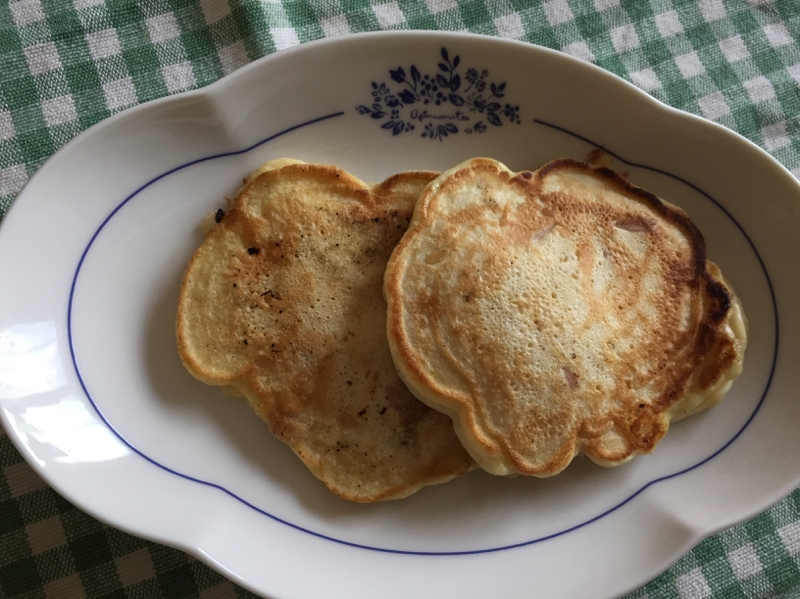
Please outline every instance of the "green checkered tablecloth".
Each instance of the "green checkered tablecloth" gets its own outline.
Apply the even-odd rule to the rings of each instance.
[[[0,0],[0,219],[27,180],[57,149],[88,127],[132,105],[208,84],[264,55],[314,39],[382,29],[433,29],[465,31],[524,40],[566,52],[616,73],[666,103],[723,124],[751,139],[800,177],[800,0],[139,0]],[[23,460],[6,435],[0,431],[0,597],[52,598],[93,597],[197,597],[218,599],[251,595],[183,553],[124,534],[89,517],[50,489]],[[702,542],[671,569],[630,596],[634,598],[800,598],[800,488],[781,503],[752,520]]]

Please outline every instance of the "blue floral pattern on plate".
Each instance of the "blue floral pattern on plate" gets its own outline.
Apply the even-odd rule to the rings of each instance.
[[[507,123],[520,124],[519,106],[501,100],[505,97],[506,83],[495,83],[488,80],[489,72],[485,69],[468,68],[462,77],[459,72],[460,56],[456,55],[451,61],[448,50],[442,46],[440,54],[443,61],[438,63],[439,72],[434,75],[423,74],[412,64],[407,75],[403,67],[388,71],[392,80],[401,86],[397,92],[385,83],[372,82],[372,106],[360,105],[356,109],[359,114],[381,121],[381,128],[391,131],[393,136],[413,131],[422,126],[421,137],[440,141],[463,130],[465,134],[484,133],[491,126],[499,127]]]

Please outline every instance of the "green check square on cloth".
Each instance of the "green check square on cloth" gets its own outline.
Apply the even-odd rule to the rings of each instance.
[[[565,52],[621,76],[668,105],[711,119],[751,139],[800,178],[800,1],[791,0],[138,0],[1,0],[0,5],[0,219],[31,175],[57,150],[83,130],[130,106],[208,84],[263,56],[310,40],[376,30],[418,29],[462,31],[523,40]],[[51,598],[94,597],[197,597],[218,599],[253,596],[182,552],[131,536],[104,525],[75,508],[44,483],[23,460],[5,433],[0,432],[0,597]],[[798,488],[788,498],[755,518],[703,541],[663,574],[629,596],[638,599],[800,598],[800,492]]]

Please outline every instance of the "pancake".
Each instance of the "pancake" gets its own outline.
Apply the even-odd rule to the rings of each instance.
[[[653,450],[673,421],[719,403],[741,370],[747,329],[740,302],[715,265],[707,260],[704,238],[682,210],[635,186],[614,172],[567,159],[551,162],[535,172],[512,173],[499,162],[474,158],[444,173],[427,187],[416,207],[411,226],[389,260],[383,287],[388,304],[387,335],[394,360],[402,379],[420,400],[452,417],[458,437],[479,465],[492,474],[550,476],[562,471],[579,452],[603,466],[613,466]]]
[[[417,197],[437,173],[411,172],[398,174],[377,185],[368,185],[338,168],[283,160],[268,164],[248,178],[229,211],[219,216],[189,263],[182,282],[177,315],[177,341],[181,359],[190,373],[200,380],[244,396],[277,438],[288,444],[305,465],[336,494],[347,499],[366,502],[405,497],[425,485],[444,482],[475,467],[457,439],[449,418],[419,402],[400,380],[393,365],[385,334],[386,305],[382,295],[382,276],[390,254],[408,226]]]

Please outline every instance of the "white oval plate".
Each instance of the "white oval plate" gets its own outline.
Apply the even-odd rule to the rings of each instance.
[[[766,509],[800,483],[799,387],[800,321],[796,307],[800,253],[800,188],[791,175],[759,148],[726,129],[668,108],[609,73],[558,53],[524,44],[468,35],[416,32],[362,35],[309,44],[265,58],[207,88],[133,108],[83,133],[55,156],[31,179],[3,222],[0,237],[0,401],[4,424],[22,453],[51,485],[85,511],[121,529],[181,548],[252,590],[275,598],[336,597],[612,597],[647,582],[704,537]],[[198,222],[235,192],[242,177],[266,160],[285,156],[338,165],[369,181],[408,169],[445,169],[472,156],[492,156],[516,170],[534,168],[556,157],[584,158],[595,147],[605,147],[614,166],[642,186],[685,208],[707,236],[710,254],[739,291],[750,320],[751,336],[744,372],[721,407],[675,425],[656,452],[609,471],[579,459],[558,478],[507,480],[476,472],[400,501],[369,505],[350,504],[331,495],[244,405],[194,380],[181,366],[174,344],[174,313],[182,270],[201,239]],[[428,80],[448,92],[440,105]]]

